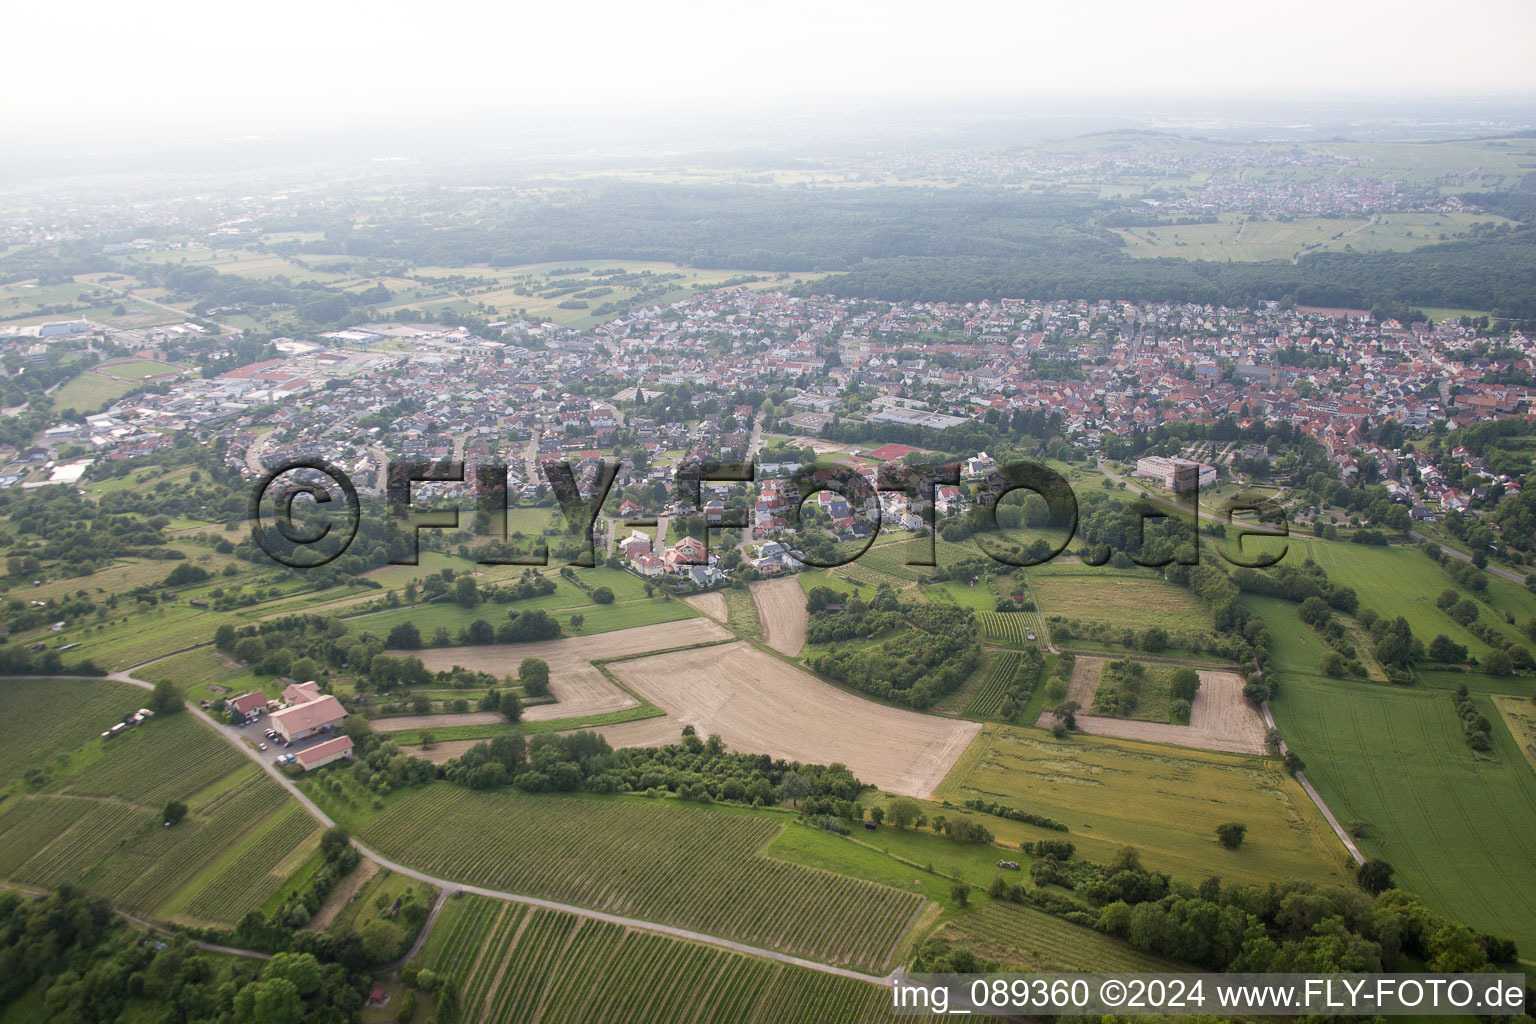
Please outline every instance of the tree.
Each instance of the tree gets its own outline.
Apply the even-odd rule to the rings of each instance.
[[[916,800],[906,797],[901,797],[889,802],[887,813],[894,827],[901,829],[906,829],[913,826],[922,812],[921,807]]]
[[[1357,884],[1364,890],[1374,896],[1379,894],[1392,887],[1394,868],[1387,862],[1377,858],[1370,858],[1360,865],[1356,872]]]
[[[168,825],[174,825],[183,819],[188,812],[187,806],[183,801],[173,799],[166,804],[163,813],[163,820]]]
[[[1145,630],[1141,637],[1141,648],[1152,653],[1158,653],[1166,650],[1170,642],[1170,636],[1167,630],[1159,626],[1154,626]]]
[[[454,586],[454,601],[462,607],[470,608],[474,607],[480,603],[480,597],[476,581],[468,575],[459,577]]]
[[[293,982],[285,978],[279,977],[252,983],[239,990],[234,997],[234,1021],[238,1024],[299,1024],[305,1016],[305,1007]]]
[[[226,623],[219,626],[215,632],[214,639],[217,649],[226,653],[232,650],[237,641],[237,634],[233,625]]]
[[[1294,776],[1305,770],[1305,763],[1300,756],[1296,754],[1294,750],[1289,750],[1285,755],[1283,761],[1284,766],[1288,773]]]
[[[432,749],[435,745],[435,734],[430,730],[423,730],[419,736],[419,743],[423,749]]]
[[[519,666],[518,679],[526,695],[532,697],[548,695],[549,670],[547,662],[537,658],[525,658]]]
[[[413,622],[401,622],[390,630],[386,643],[388,647],[411,650],[418,649],[422,646],[420,630]]]
[[[1513,670],[1513,661],[1507,652],[1500,650],[1493,650],[1482,659],[1482,668],[1488,674],[1498,676],[1506,676],[1511,674]]]
[[[955,884],[951,887],[950,894],[952,898],[958,906],[963,907],[967,906],[971,887],[965,883],[961,882]]]
[[[320,988],[322,981],[320,964],[311,953],[281,952],[273,955],[262,973],[263,979],[283,978],[292,983],[300,996],[309,996]]]
[[[594,603],[601,605],[613,604],[615,596],[612,590],[605,586],[598,586],[591,592],[591,596]]]
[[[350,845],[350,835],[347,829],[340,826],[332,826],[326,830],[322,837],[320,848],[325,861],[336,861]]]
[[[812,790],[811,784],[803,777],[796,772],[791,771],[785,774],[780,783],[777,792],[780,800],[790,800],[796,807],[799,800],[810,794]]]
[[[315,659],[307,656],[294,660],[289,667],[289,675],[301,681],[307,681],[315,679],[320,673],[320,667]]]
[[[374,918],[367,921],[359,931],[365,953],[372,964],[381,964],[389,961],[398,955],[404,938],[404,933],[401,927],[389,921],[378,918]]]
[[[265,643],[258,637],[246,637],[239,640],[235,645],[233,654],[237,660],[249,664],[260,661],[266,653]]]
[[[885,816],[885,809],[879,806],[875,806],[870,809],[869,814],[870,820],[874,822],[877,826],[882,823]]]
[[[153,689],[149,704],[150,709],[157,715],[168,715],[181,711],[184,706],[180,692],[172,683],[163,680],[156,683]]]
[[[1242,844],[1246,834],[1246,825],[1235,822],[1227,822],[1217,826],[1215,831],[1221,845],[1225,848],[1231,850],[1237,850]]]
[[[1193,701],[1201,685],[1200,677],[1197,671],[1185,666],[1174,671],[1172,676],[1170,690],[1172,697],[1189,702]]]

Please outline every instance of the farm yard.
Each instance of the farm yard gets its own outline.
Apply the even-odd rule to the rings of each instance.
[[[1145,864],[1193,883],[1215,873],[1227,880],[1260,883],[1291,877],[1336,884],[1350,881],[1343,864],[1347,854],[1297,783],[1273,760],[1087,736],[1058,740],[1035,730],[988,724],[935,794],[956,804],[978,797],[1043,815],[1067,824],[1082,857],[1107,863],[1124,844],[1138,848]],[[1004,842],[1061,837],[1058,833],[1005,819],[988,817],[985,824]],[[1248,824],[1248,843],[1239,851],[1225,851],[1216,841],[1214,826],[1233,819]]]
[[[918,896],[773,860],[760,853],[784,823],[776,814],[648,802],[640,798],[544,797],[508,792],[473,792],[438,783],[401,800],[367,824],[360,838],[382,853],[446,878],[580,904],[597,910],[660,921],[873,973],[884,972],[923,901]],[[452,845],[441,842],[444,834],[456,837]]]
[[[543,908],[531,908],[460,894],[443,911],[421,955],[421,965],[456,980],[466,1019],[595,1024],[621,1017],[636,1024],[664,1024],[685,1019],[702,1024],[845,1021],[851,1024],[875,1024],[889,1018],[888,994],[876,984],[819,974],[805,969]]]
[[[740,642],[722,646],[679,651],[611,663],[610,670],[630,689],[667,712],[666,718],[615,728],[628,744],[639,738],[631,730],[644,729],[648,738],[675,743],[684,725],[693,725],[700,735],[719,734],[730,749],[811,763],[844,762],[861,780],[891,792],[927,797],[948,771],[980,727],[879,704],[826,683],[747,644]]]
[[[1451,693],[1287,676],[1272,706],[1288,742],[1307,761],[1309,777],[1341,822],[1365,822],[1364,835],[1357,840],[1365,854],[1389,860],[1403,883],[1422,895],[1429,905],[1480,930],[1513,937],[1523,949],[1536,948],[1536,873],[1525,870],[1536,842],[1536,775],[1487,696],[1473,697],[1492,725],[1493,757],[1479,756],[1466,745]]]

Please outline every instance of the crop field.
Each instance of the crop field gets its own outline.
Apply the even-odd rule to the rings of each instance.
[[[49,768],[54,758],[74,751],[141,706],[147,694],[132,685],[101,680],[0,679],[0,705],[3,709],[8,738],[0,747],[0,784],[19,777],[29,767]]]
[[[1030,971],[1107,972],[1154,972],[1183,971],[1189,968],[1142,952],[1124,941],[1033,908],[1001,901],[991,901],[969,912],[955,916],[937,934],[968,947],[985,959],[995,959],[1007,969]]]
[[[978,613],[976,617],[981,635],[987,641],[1016,648],[1038,645],[1040,634],[1039,618],[1033,613],[987,611]],[[1036,634],[1036,640],[1029,640],[1030,631]]]
[[[210,867],[202,887],[181,909],[184,916],[213,922],[236,921],[251,907],[260,905],[283,885],[288,873],[282,866],[299,851],[306,849],[306,841],[319,833],[314,819],[297,803],[289,803],[272,815]]]
[[[542,721],[609,713],[638,706],[636,698],[614,686],[592,662],[599,660],[628,657],[648,652],[734,639],[732,634],[710,618],[698,615],[690,619],[651,628],[609,631],[594,637],[572,637],[528,643],[428,649],[415,652],[429,669],[440,671],[455,665],[500,676],[515,675],[523,658],[545,659],[550,669],[550,690],[558,702],[526,708],[524,721]]]
[[[1465,743],[1450,693],[1287,677],[1274,704],[1277,719],[1289,742],[1307,762],[1309,777],[1341,822],[1366,821],[1369,830],[1359,844],[1364,852],[1390,861],[1402,883],[1423,895],[1429,905],[1480,930],[1514,938],[1523,949],[1536,948],[1536,873],[1529,870],[1531,849],[1536,846],[1536,777],[1486,696],[1473,699],[1493,724],[1494,759],[1476,756]]]
[[[1130,576],[1117,578],[1094,574],[1073,575],[1054,574],[1033,576],[1030,583],[1042,615],[1062,615],[1079,621],[1107,621],[1119,626],[1134,624],[1138,630],[1157,625],[1169,630],[1190,631],[1210,631],[1214,625],[1211,611],[1199,598],[1186,589],[1161,580]]]
[[[1069,825],[1072,840],[1089,860],[1108,861],[1121,846],[1132,845],[1142,852],[1143,862],[1194,883],[1213,873],[1226,879],[1262,884],[1277,878],[1296,877],[1325,883],[1349,881],[1343,867],[1346,852],[1298,785],[1271,759],[1166,747],[1083,735],[1060,741],[1038,731],[988,724],[935,794],[956,803],[979,797],[1050,817]],[[1002,818],[987,818],[986,824],[1002,841],[1061,837],[1057,834]],[[1226,851],[1216,842],[1215,825],[1236,820],[1248,825],[1248,841],[1240,851]]]
[[[437,784],[402,800],[367,824],[362,838],[386,854],[443,877],[573,902],[614,913],[644,917],[855,968],[883,972],[922,900],[913,895],[772,860],[759,852],[783,826],[774,816],[619,799],[533,797],[515,793],[479,793]],[[440,841],[451,833],[454,844]]]
[[[826,683],[807,672],[742,642],[720,646],[683,650],[611,664],[613,675],[640,696],[667,712],[667,719],[646,722],[647,734],[674,743],[684,723],[693,724],[701,735],[719,734],[730,749],[809,763],[844,762],[859,779],[887,791],[927,797],[976,733],[976,724],[923,715],[908,709],[880,704]]]
[[[1118,232],[1128,243],[1126,252],[1131,256],[1244,261],[1287,259],[1300,252],[1339,252],[1349,248],[1359,252],[1403,251],[1464,237],[1473,222],[1484,219],[1502,223],[1506,219],[1489,213],[1392,213],[1373,218],[1360,217],[1340,218],[1300,217],[1287,221],[1266,219],[1256,221],[1241,213],[1222,214],[1218,223],[1127,228]]]
[[[1529,764],[1536,772],[1536,700],[1500,694],[1491,697],[1514,741]]]
[[[420,959],[421,965],[457,979],[466,1019],[590,1024],[619,1019],[644,1024],[687,1020],[699,1024],[751,1022],[840,1021],[875,1023],[889,1018],[888,997],[881,986],[823,974],[738,953],[541,908],[529,908],[468,895],[455,897],[442,912]]]
[[[756,583],[751,588],[752,599],[756,606],[764,643],[781,653],[793,657],[799,654],[805,643],[807,623],[806,596],[793,577]]]
[[[999,651],[993,654],[980,685],[974,690],[965,706],[964,713],[969,716],[990,718],[996,716],[1023,656],[1019,652]]]
[[[1297,604],[1277,598],[1245,593],[1240,599],[1244,607],[1252,614],[1262,619],[1271,637],[1270,652],[1274,668],[1283,672],[1298,672],[1317,675],[1322,658],[1329,650],[1315,631],[1300,619]]]
[[[245,757],[228,744],[217,740],[205,727],[185,713],[147,723],[111,741],[102,756],[62,782],[62,791],[75,795],[120,796],[151,806],[173,798],[186,798],[212,780],[247,764]]]
[[[227,744],[187,715],[150,722],[107,744],[92,743],[63,766],[62,776],[42,791],[0,802],[0,878],[49,887],[71,882],[134,913],[176,920],[181,903],[198,898],[200,911],[189,923],[232,925],[283,884],[296,849],[318,830],[297,805],[286,805],[283,791]],[[163,828],[160,812],[166,799],[185,799],[190,812],[175,828]],[[88,684],[109,692],[123,684],[102,681]]]
[[[1409,547],[1378,547],[1291,537],[1290,559],[1313,558],[1335,582],[1354,587],[1358,594],[1361,608],[1370,608],[1385,616],[1404,616],[1415,635],[1426,642],[1442,633],[1480,657],[1490,649],[1435,605],[1436,595],[1457,585],[1444,570],[1419,550]],[[1489,595],[1523,622],[1536,615],[1536,597],[1516,585],[1489,576]],[[1527,637],[1485,608],[1481,620],[1513,640],[1529,642]]]

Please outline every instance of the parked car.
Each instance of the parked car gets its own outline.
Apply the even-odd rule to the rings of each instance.
[[[262,743],[258,745],[260,751],[265,751],[269,748],[266,743]]]

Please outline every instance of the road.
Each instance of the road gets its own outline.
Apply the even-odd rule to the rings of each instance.
[[[1411,535],[1416,539],[1437,545],[1444,553],[1453,558],[1465,562],[1471,562],[1471,555],[1446,545],[1442,541],[1414,530]],[[1489,564],[1485,567],[1485,571],[1520,585],[1525,586],[1525,577],[1513,571]]]
[[[1357,865],[1364,863],[1365,858],[1349,834],[1341,825],[1307,777],[1304,770],[1296,772],[1294,777],[1318,809],[1352,857]],[[1261,706],[1261,712],[1268,728],[1279,732],[1269,701],[1265,700]],[[1278,741],[1279,751],[1282,757],[1289,753],[1289,747],[1281,737]]]
[[[844,978],[873,983],[889,983],[896,972],[878,977],[805,959],[708,934],[652,921],[612,914],[552,900],[455,881],[426,873],[387,858],[364,845],[354,837],[351,842],[362,856],[400,874],[432,885],[440,890],[439,907],[456,891],[562,912],[590,919],[679,938]],[[335,822],[267,758],[249,744],[238,729],[216,720],[193,702],[186,701],[186,709],[251,759],[325,828],[333,827]],[[153,684],[136,677],[132,673],[163,659],[157,658],[124,671],[109,673],[106,678],[153,690]],[[419,948],[436,916],[435,910],[424,925],[417,942]],[[261,956],[256,953],[221,949],[239,955]],[[93,679],[101,677],[74,677]]]

